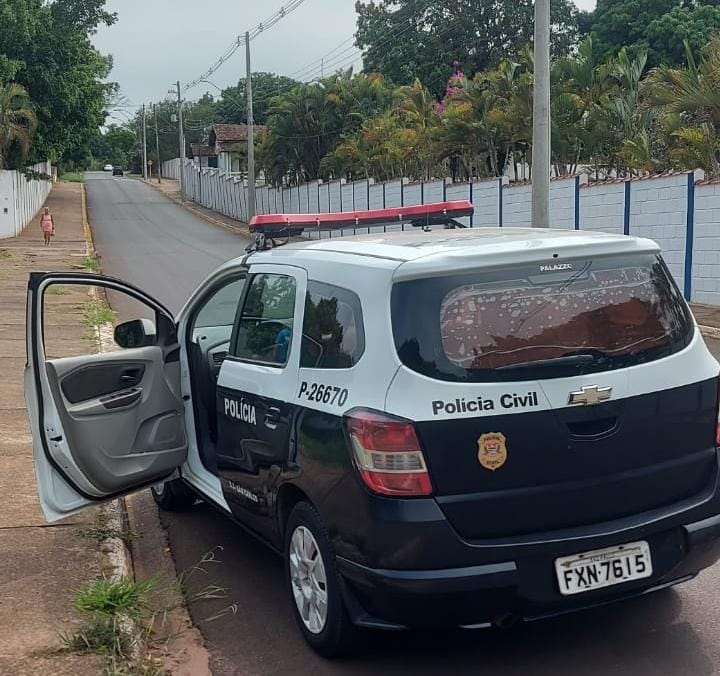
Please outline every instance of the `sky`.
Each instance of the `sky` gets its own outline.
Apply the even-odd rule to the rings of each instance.
[[[195,79],[217,61],[238,34],[254,27],[277,11],[287,0],[155,0],[107,0],[107,10],[117,12],[118,20],[112,27],[101,27],[93,39],[101,53],[113,55],[114,67],[109,79],[119,83],[127,106],[113,111],[116,123],[135,112],[131,106],[163,99],[178,79],[184,84]],[[360,64],[358,50],[352,46],[352,36],[355,29],[355,0],[306,0],[303,4],[272,28],[252,42],[252,67],[254,71],[269,71],[309,80],[320,75],[320,58],[326,55],[326,71]],[[242,48],[208,79],[220,88],[233,84],[244,75],[245,61]],[[218,93],[212,85],[202,84],[186,93],[187,98],[199,98],[205,92]],[[581,9],[593,9],[596,0],[574,0]]]

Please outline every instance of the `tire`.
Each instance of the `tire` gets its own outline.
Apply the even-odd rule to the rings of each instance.
[[[180,479],[175,479],[152,485],[151,490],[154,500],[160,508],[166,511],[185,511],[191,508],[197,499],[197,495]]]
[[[296,504],[289,516],[285,530],[284,558],[286,582],[295,619],[307,643],[320,655],[330,658],[348,654],[357,636],[357,629],[350,620],[344,605],[341,589],[341,582],[337,571],[334,553],[325,528],[312,505],[304,501]],[[318,620],[323,611],[313,612],[313,608],[320,609],[323,585],[326,599],[324,621]],[[304,559],[315,561],[315,566],[305,567],[302,555],[308,555]],[[319,559],[324,571],[324,585],[317,563]],[[305,619],[299,607],[305,601]],[[308,546],[303,550],[297,544],[303,542]],[[299,581],[306,575],[304,585]],[[308,533],[313,540],[307,538]]]

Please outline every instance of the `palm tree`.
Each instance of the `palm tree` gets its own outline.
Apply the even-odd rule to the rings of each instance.
[[[30,146],[31,138],[36,126],[36,117],[31,108],[29,95],[25,88],[16,83],[0,84],[0,169],[7,166],[9,153],[16,148],[19,152],[22,162],[26,159]]]
[[[679,68],[660,67],[652,71],[647,78],[648,103],[657,107],[672,121],[673,130],[671,136],[677,145],[670,152],[674,165],[680,168],[703,168],[709,175],[716,177],[720,175],[720,36],[710,41],[703,51],[699,63],[695,59],[687,42],[685,43],[687,66]]]

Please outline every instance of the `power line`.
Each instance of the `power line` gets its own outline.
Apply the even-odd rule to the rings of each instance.
[[[231,58],[240,47],[246,45],[246,36],[241,34],[237,36],[233,42],[225,51],[221,57],[202,74],[194,80],[185,84],[182,91],[186,92],[199,84],[204,80],[212,76],[225,62]],[[271,28],[280,21],[304,3],[306,0],[290,0],[287,5],[283,6],[266,20],[261,22],[253,28],[247,31],[248,39],[250,42],[261,33]]]

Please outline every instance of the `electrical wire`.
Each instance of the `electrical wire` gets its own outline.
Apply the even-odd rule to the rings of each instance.
[[[222,56],[203,73],[198,77],[184,85],[183,89],[184,93],[193,88],[212,75],[227,61],[231,58],[240,47],[246,45],[246,38],[244,34],[237,36],[233,42],[225,51]],[[267,19],[246,32],[250,42],[263,32],[268,30],[303,4],[307,0],[290,0],[286,5],[282,7]]]

